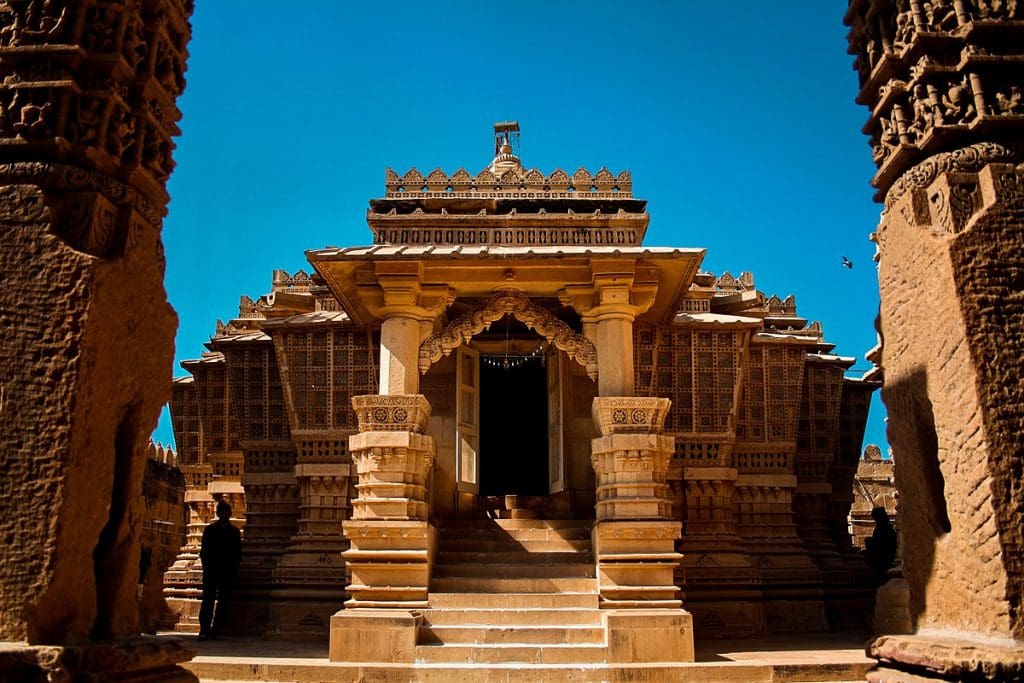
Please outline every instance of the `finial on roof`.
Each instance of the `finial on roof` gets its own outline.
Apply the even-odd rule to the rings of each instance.
[[[522,165],[519,158],[514,152],[513,142],[518,143],[520,129],[517,121],[507,121],[494,123],[495,149],[495,156],[488,168],[495,176],[500,178],[503,174],[511,170],[522,171]]]

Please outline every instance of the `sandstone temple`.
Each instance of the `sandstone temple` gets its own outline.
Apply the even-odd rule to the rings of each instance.
[[[865,626],[875,590],[851,541],[847,521],[870,396],[878,383],[844,375],[854,359],[834,355],[818,324],[798,315],[794,298],[764,295],[750,276],[702,272],[703,249],[644,245],[650,217],[627,172],[555,171],[548,175],[524,166],[513,150],[518,124],[496,124],[494,158],[478,174],[387,170],[383,197],[369,201],[369,246],[309,250],[312,273],[274,271],[268,295],[241,298],[238,317],[220,324],[202,357],[181,364],[190,375],[174,380],[171,412],[194,530],[211,520],[214,500],[229,500],[245,522],[245,550],[236,610],[239,629],[265,637],[330,638],[331,658],[409,661],[548,661],[689,661],[694,639]],[[167,594],[182,631],[195,630],[198,590],[194,541],[167,574]]]
[[[876,683],[1024,682],[1024,68],[1024,4],[1018,0],[849,0],[845,18],[876,173],[870,181],[883,208],[874,234],[881,301],[874,371],[858,378],[790,298],[757,291],[752,275],[703,272],[703,249],[644,245],[650,217],[627,172],[529,170],[517,155],[518,123],[499,123],[482,171],[387,172],[383,197],[369,200],[367,246],[309,250],[309,270],[272,273],[269,294],[241,298],[238,317],[217,324],[205,350],[172,381],[175,318],[164,289],[163,223],[191,30],[192,0],[0,0],[0,468],[0,681],[393,680],[866,681]],[[253,655],[217,658],[193,644],[200,591],[199,538],[218,501],[230,502],[245,538],[228,645]],[[852,539],[876,506],[895,513],[901,540],[898,566],[872,575]],[[869,398],[881,385],[893,461],[859,457]],[[172,411],[176,452],[148,442],[165,403]],[[852,650],[834,647],[833,630],[867,634]]]

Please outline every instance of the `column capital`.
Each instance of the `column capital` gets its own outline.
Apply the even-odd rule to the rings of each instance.
[[[652,276],[649,268],[638,267],[635,259],[617,259],[593,262],[592,267],[593,276],[590,284],[566,286],[559,293],[559,299],[563,304],[571,306],[580,313],[584,323],[592,323],[613,319],[632,321],[651,308],[655,300],[658,284],[656,271]]]
[[[383,320],[398,317],[411,319],[421,322],[434,322],[454,300],[454,294],[447,284],[424,283],[422,279],[422,263],[378,262],[374,264],[375,276],[374,280],[359,284],[360,297],[372,315]]]

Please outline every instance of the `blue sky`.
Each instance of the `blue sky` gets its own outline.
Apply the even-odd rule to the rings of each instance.
[[[868,113],[853,102],[857,86],[841,20],[845,1],[625,2],[387,2],[216,0],[197,3],[175,170],[168,186],[172,199],[164,228],[169,299],[180,317],[175,362],[199,355],[217,320],[236,316],[239,294],[257,296],[269,291],[271,270],[307,268],[305,249],[369,243],[364,214],[369,198],[382,195],[385,167],[479,171],[491,160],[491,123],[516,118],[522,126],[521,157],[527,167],[632,171],[636,196],[647,199],[651,220],[647,245],[706,247],[705,271],[753,271],[757,287],[769,294],[795,294],[801,315],[821,322],[837,353],[858,357],[857,371],[869,367],[862,354],[874,345],[877,284],[869,238],[881,208],[872,202],[870,151],[860,129]],[[884,444],[883,407],[876,399],[866,441]],[[168,443],[172,437],[166,410],[154,438]],[[855,262],[852,271],[840,266],[844,254]]]

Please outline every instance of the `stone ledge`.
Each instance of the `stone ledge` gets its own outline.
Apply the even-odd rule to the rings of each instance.
[[[133,638],[68,646],[32,645],[22,642],[0,642],[0,670],[5,680],[33,682],[57,682],[85,680],[159,680],[164,683],[184,682],[193,683],[197,680],[193,674],[177,665],[193,658],[196,652],[179,638],[163,636],[139,636]]]
[[[930,675],[937,675],[943,680],[1001,681],[1007,683],[1024,680],[1024,643],[1000,639],[985,639],[966,634],[895,636],[883,636],[870,643],[867,649],[868,656],[879,659],[882,666],[891,665],[895,668],[920,676],[926,681]]]

